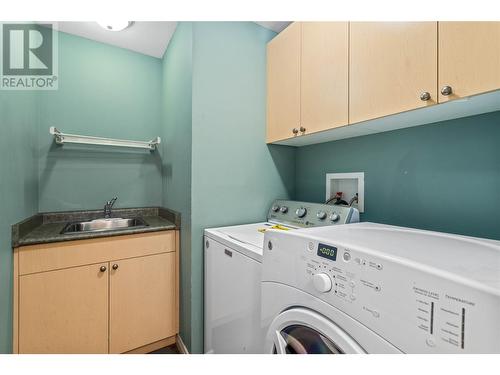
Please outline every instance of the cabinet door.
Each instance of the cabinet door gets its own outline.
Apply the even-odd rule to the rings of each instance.
[[[122,353],[171,336],[176,334],[176,283],[175,252],[154,255],[110,262],[110,353]]]
[[[24,275],[19,278],[19,353],[108,353],[108,263],[69,268],[60,270]]]
[[[444,102],[455,99],[494,90],[500,89],[500,22],[439,22],[439,101]],[[444,95],[440,92],[445,85],[451,87],[452,93],[448,95]]]
[[[304,22],[302,26],[301,73],[301,126],[306,129],[306,134],[342,126],[348,124],[348,51],[348,22]]]
[[[436,104],[437,100],[437,22],[351,22],[350,27],[350,71],[349,75],[350,97],[349,122],[353,123]],[[421,93],[429,93],[429,100],[421,100]]]
[[[301,27],[301,23],[293,23],[268,43],[267,50],[267,141],[268,143],[292,137],[294,134],[291,130],[300,128],[300,47]]]

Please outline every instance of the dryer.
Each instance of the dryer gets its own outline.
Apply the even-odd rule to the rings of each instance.
[[[306,229],[288,233],[268,231],[265,235],[262,276],[262,324],[264,353],[500,353],[500,242],[456,235],[369,223],[358,223],[352,225]]]
[[[206,229],[204,240],[204,260],[205,264],[204,291],[204,353],[258,353],[262,351],[261,312],[261,293],[260,289],[264,233],[270,229],[284,232],[299,231],[305,228],[345,224],[359,221],[359,213],[355,208],[349,207],[302,202],[283,200],[275,200],[267,212],[267,221],[243,225]]]

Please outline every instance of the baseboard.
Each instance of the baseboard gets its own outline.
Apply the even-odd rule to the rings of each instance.
[[[177,334],[176,339],[176,345],[180,354],[189,354],[189,352],[182,339],[180,335]]]

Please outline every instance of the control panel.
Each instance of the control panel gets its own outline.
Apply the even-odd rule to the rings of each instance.
[[[311,227],[351,223],[355,222],[359,222],[359,213],[357,209],[352,207],[333,205],[283,200],[276,200],[272,205],[268,213],[267,220],[300,227]]]
[[[288,233],[280,233],[266,232],[262,278],[263,282],[275,282],[301,290],[326,302],[357,320],[404,352],[413,353],[500,353],[500,342],[498,335],[500,324],[497,315],[500,310],[500,297],[461,283],[425,268],[418,268],[413,264],[392,258],[378,255],[353,246],[318,240]]]
[[[306,256],[304,259],[304,269],[306,277],[310,279],[311,284],[317,293],[333,293],[334,297],[349,303],[357,300],[359,287],[366,288],[374,292],[381,292],[382,288],[382,281],[378,279],[379,273],[370,271],[381,271],[383,267],[382,263],[370,260],[365,257],[355,256],[353,259],[353,254],[351,250],[323,243],[310,241],[308,244]],[[371,313],[377,315],[378,311],[374,309],[370,309]]]

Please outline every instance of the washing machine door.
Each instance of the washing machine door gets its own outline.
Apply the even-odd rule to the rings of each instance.
[[[346,331],[345,327],[343,329],[330,320],[315,312],[304,308],[293,308],[282,313],[275,318],[271,324],[267,337],[268,349],[275,354],[340,354],[367,353],[363,349]]]

